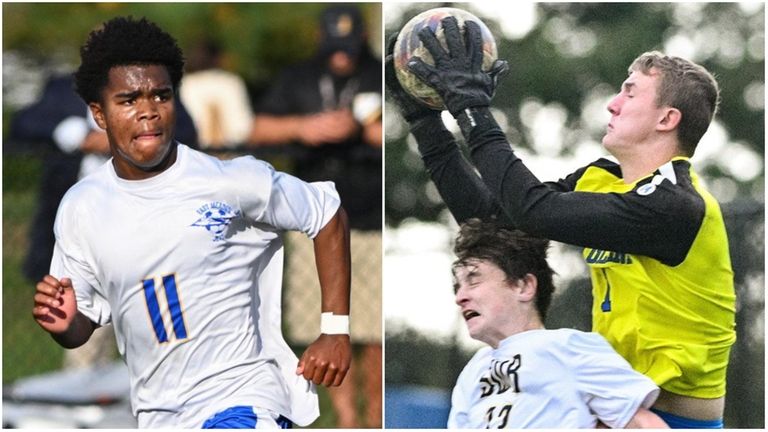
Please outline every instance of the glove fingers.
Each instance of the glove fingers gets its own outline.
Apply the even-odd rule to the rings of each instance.
[[[471,71],[476,72],[480,71],[482,67],[483,57],[483,48],[482,33],[478,24],[473,21],[467,21],[464,23],[465,27],[465,36],[467,49],[469,60],[469,66]]]
[[[385,85],[387,90],[387,94],[394,100],[405,120],[411,122],[430,114],[432,110],[424,106],[417,100],[410,96],[402,86],[396,75],[394,64],[394,56],[390,54],[385,59]]]
[[[436,65],[437,64],[448,60],[448,55],[442,47],[430,27],[426,26],[418,32],[418,36],[426,48],[433,57]]]
[[[436,76],[436,68],[423,62],[419,57],[413,57],[408,63],[408,67],[411,72],[420,79],[426,83],[432,83],[432,77]]]
[[[489,73],[495,81],[500,78],[506,75],[509,71],[509,65],[507,61],[503,60],[498,60],[498,59],[494,61]]]
[[[449,16],[442,19],[441,22],[444,32],[447,47],[449,51],[449,56],[458,59],[462,59],[466,57],[466,50],[456,18],[453,16]]]

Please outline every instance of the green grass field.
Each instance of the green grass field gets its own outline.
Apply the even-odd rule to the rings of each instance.
[[[28,248],[27,238],[36,205],[37,188],[41,164],[39,158],[6,154],[3,158],[3,287],[2,291],[3,299],[3,384],[6,385],[21,377],[39,374],[59,369],[62,365],[63,349],[35,324],[31,314],[35,281],[26,280],[20,269]],[[309,427],[314,428],[333,428],[337,423],[326,388],[319,388],[321,417]]]

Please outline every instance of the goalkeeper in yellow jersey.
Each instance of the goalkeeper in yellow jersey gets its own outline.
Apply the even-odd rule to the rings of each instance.
[[[556,182],[540,182],[522,163],[488,110],[500,71],[507,65],[498,60],[490,72],[481,71],[480,36],[473,22],[466,24],[466,37],[462,36],[453,17],[443,20],[448,49],[441,47],[428,27],[418,34],[435,59],[434,67],[415,58],[408,66],[418,77],[436,89],[459,124],[470,151],[472,164],[464,159],[451,133],[443,126],[439,112],[425,108],[404,92],[393,74],[391,55],[387,60],[387,90],[407,120],[427,168],[443,199],[459,223],[472,217],[497,218],[531,234],[583,247],[593,286],[593,327],[638,371],[652,378],[663,390],[653,408],[671,427],[722,428],[726,372],[730,348],[735,340],[735,299],[727,236],[719,205],[704,187],[689,160],[715,114],[719,99],[718,85],[710,73],[693,62],[655,52],[644,53],[631,64],[628,77],[606,109],[612,114],[602,143],[619,163],[601,159]]]

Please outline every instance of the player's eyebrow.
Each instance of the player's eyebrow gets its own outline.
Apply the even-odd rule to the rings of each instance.
[[[475,283],[482,275],[480,271],[476,265],[467,268],[467,271],[464,276],[464,280],[466,284],[471,285]]]
[[[141,93],[141,91],[137,90],[135,91],[130,91],[118,93],[114,95],[115,98],[132,99],[137,98]]]
[[[625,92],[629,92],[630,91],[635,87],[635,83],[633,82],[625,81],[622,85],[623,88]]]
[[[135,90],[133,91],[127,91],[115,94],[114,97],[119,98],[131,99],[139,97],[143,92],[140,90]],[[159,87],[161,88],[151,89],[149,94],[156,95],[167,95],[173,92],[171,87]]]
[[[454,280],[453,284],[454,294],[456,294],[461,286],[462,282],[467,285],[472,285],[476,279],[480,276],[478,266],[474,264],[465,263],[458,266],[453,269],[454,276]],[[460,268],[467,271],[460,277],[460,276],[457,270]]]

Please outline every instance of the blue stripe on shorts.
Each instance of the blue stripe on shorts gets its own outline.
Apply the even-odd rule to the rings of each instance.
[[[255,429],[258,419],[251,406],[236,406],[224,410],[217,413],[205,421],[202,427],[204,429]]]
[[[668,413],[654,408],[649,409],[656,414],[666,422],[671,428],[678,429],[724,429],[723,419],[709,420],[702,420],[692,419]]]
[[[217,413],[205,421],[202,427],[204,429],[254,429],[258,422],[258,417],[251,406],[236,406],[224,410]],[[290,429],[293,425],[292,421],[281,415],[275,420],[280,429]]]

